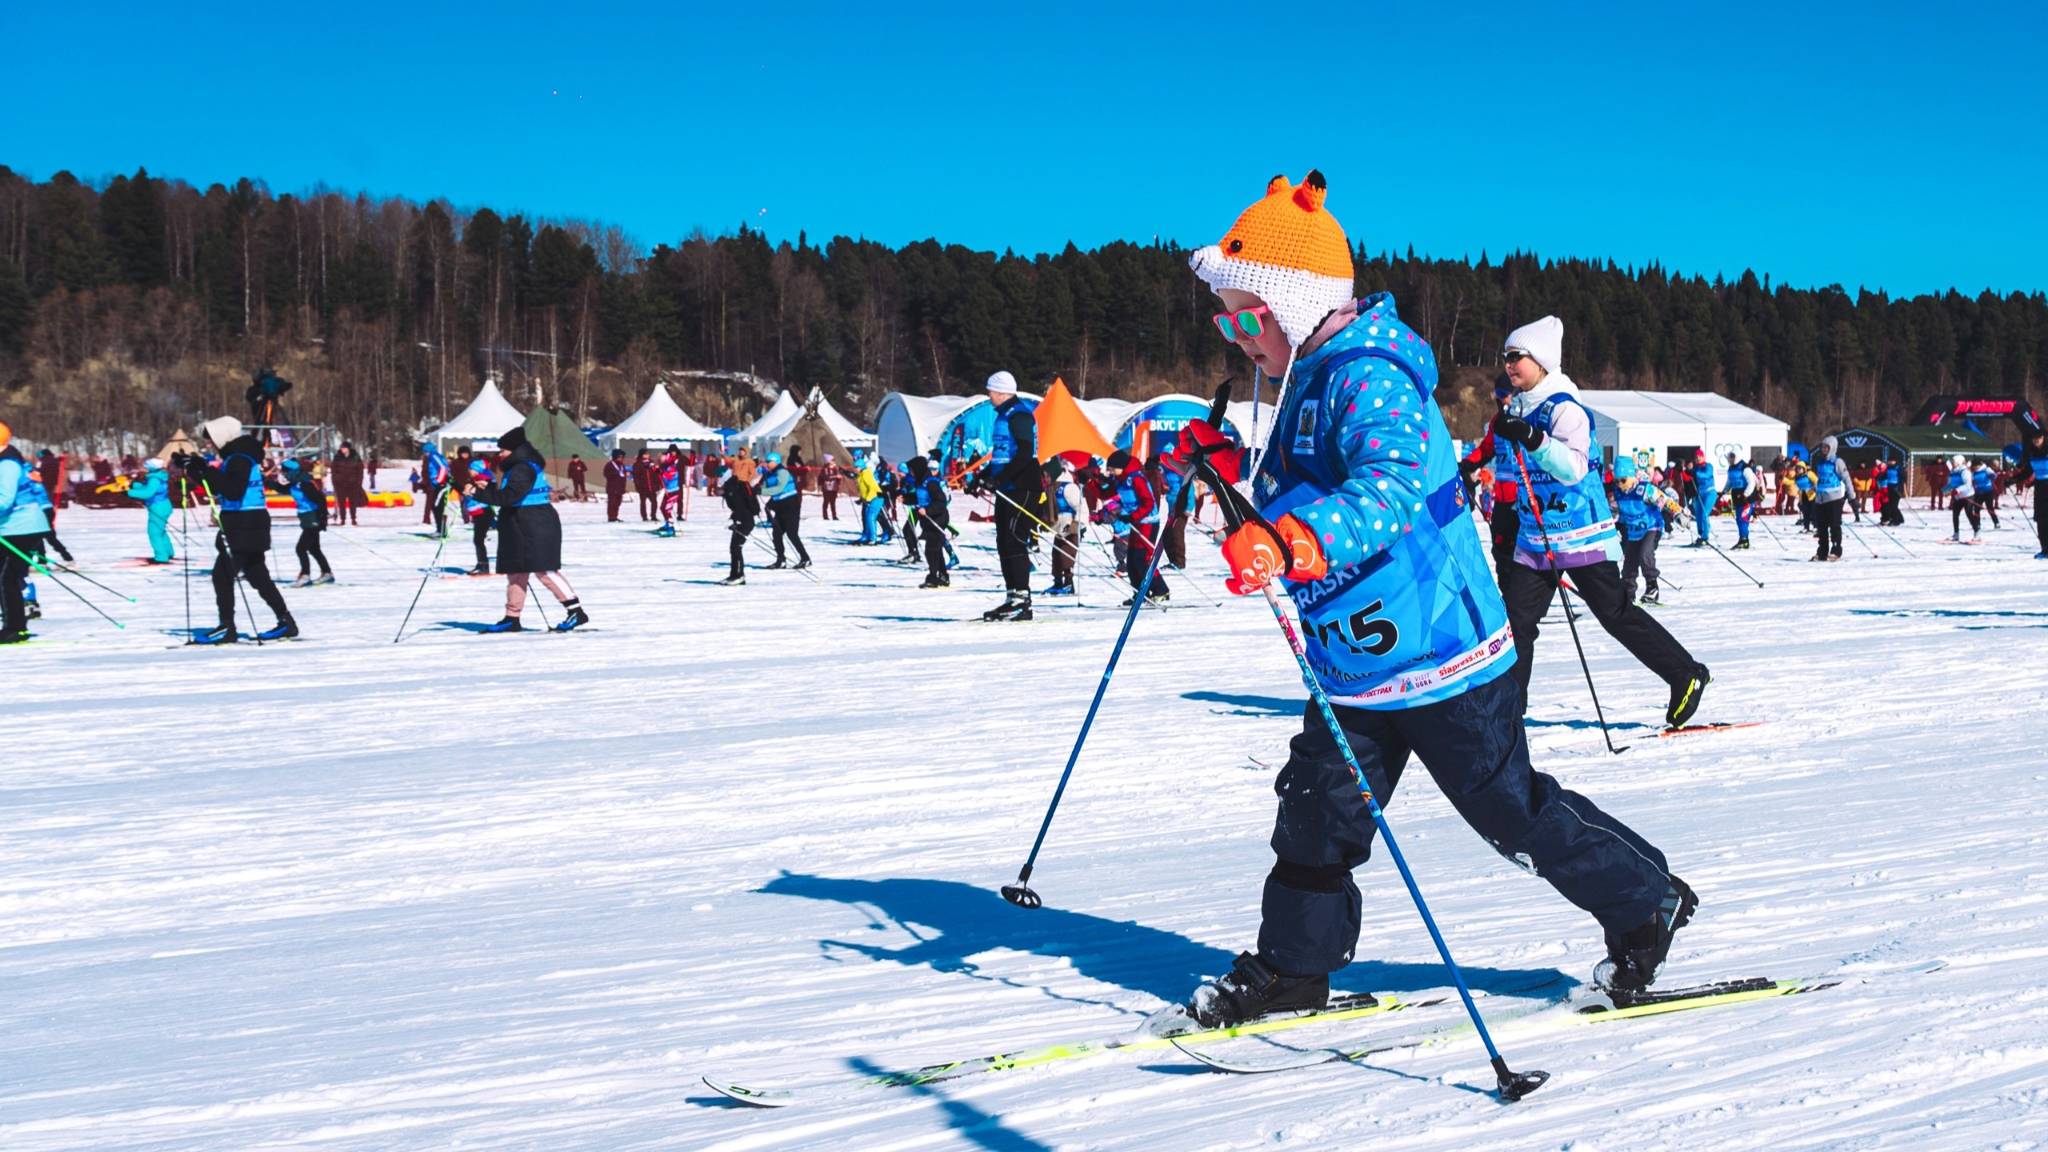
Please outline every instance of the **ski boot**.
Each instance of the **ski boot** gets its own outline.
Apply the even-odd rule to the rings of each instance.
[[[22,631],[0,632],[0,645],[24,643],[31,639],[31,634],[23,629]]]
[[[507,616],[495,623],[484,627],[480,631],[490,634],[515,633],[523,631],[523,626],[519,617]]]
[[[491,575],[489,565],[480,563],[468,571],[468,575],[474,577]]]
[[[323,573],[311,581],[312,586],[334,585],[336,582],[334,575],[330,571]]]
[[[299,631],[294,620],[288,616],[284,616],[272,628],[258,633],[255,638],[260,642],[265,642],[294,639],[300,635]]]
[[[791,567],[795,570],[803,570],[812,567],[812,561],[807,557],[800,560]]]
[[[240,638],[236,629],[231,624],[221,626],[194,636],[190,643],[203,646],[211,646],[237,643]]]
[[[1745,538],[1740,540],[1732,546],[1732,550],[1751,550],[1751,543],[1749,539]]]
[[[730,574],[719,583],[726,586],[741,586],[745,584],[746,580],[743,573],[736,572]]]
[[[663,526],[655,530],[653,534],[660,537],[671,538],[676,535],[675,527],[669,524],[664,524]]]
[[[302,588],[311,586],[313,582],[311,575],[308,573],[302,572],[292,581],[289,587],[294,588]]]
[[[562,621],[554,625],[552,631],[566,633],[589,623],[589,618],[586,611],[577,603],[572,603],[567,608],[567,613]]]
[[[1640,603],[1655,606],[1661,604],[1660,595],[1660,591],[1654,588],[1645,591],[1639,602]]]
[[[1682,879],[1673,875],[1657,910],[1648,921],[1622,934],[1606,933],[1607,959],[1595,967],[1593,984],[1615,997],[1617,1006],[1624,1006],[1628,996],[1645,991],[1653,984],[1677,931],[1686,926],[1698,907],[1698,897]]]
[[[783,558],[780,558],[764,567],[772,570],[777,569],[783,569],[789,566]]]
[[[1290,976],[1276,972],[1251,953],[1239,953],[1230,972],[1207,981],[1195,990],[1185,1007],[1186,1014],[1203,1027],[1211,1029],[1229,1027],[1275,1013],[1323,1010],[1329,1002],[1328,975]]]
[[[1703,665],[1696,665],[1685,681],[1672,686],[1666,717],[1668,727],[1676,728],[1685,725],[1696,713],[1700,704],[1704,689],[1711,681],[1710,671]]]
[[[1006,592],[1006,597],[1003,603],[983,614],[982,619],[989,622],[1012,619],[1022,612],[1029,620],[1030,602],[1028,594],[1021,594],[1014,592]]]
[[[24,601],[24,608],[27,619],[34,620],[42,618],[42,613],[39,602],[35,599],[31,598]]]

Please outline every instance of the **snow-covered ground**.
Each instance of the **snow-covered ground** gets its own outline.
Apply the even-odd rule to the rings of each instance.
[[[1582,630],[1624,756],[1605,751],[1562,623],[1544,632],[1529,724],[1538,762],[1660,842],[1705,902],[1676,947],[1665,982],[1846,972],[1872,978],[1824,994],[1632,1024],[1500,1035],[1512,1063],[1555,1073],[1527,1103],[1501,1106],[1475,1042],[1265,1078],[1213,1074],[1169,1048],[768,1113],[726,1102],[698,1077],[791,1084],[1122,1031],[1254,942],[1273,776],[1304,695],[1261,600],[1178,610],[1220,592],[1220,564],[1198,539],[1170,612],[1140,619],[1033,879],[1045,909],[1012,909],[995,892],[1021,864],[1122,618],[1109,585],[1084,577],[1085,605],[1046,605],[1030,626],[967,623],[997,597],[987,525],[967,525],[954,592],[922,592],[890,548],[849,548],[850,524],[807,520],[819,576],[757,571],[746,588],[721,588],[725,533],[701,496],[680,540],[603,522],[599,503],[564,506],[571,573],[595,620],[584,635],[479,636],[463,629],[499,616],[501,581],[465,578],[467,536],[450,541],[401,645],[391,639],[434,547],[405,509],[327,534],[340,585],[288,593],[305,641],[220,651],[181,648],[183,570],[114,567],[143,550],[141,512],[66,511],[59,526],[86,572],[141,601],[100,600],[128,625],[118,633],[44,581],[43,643],[1,651],[0,732],[0,1148],[1065,1149],[2032,1149],[2048,1143],[2048,598],[2023,517],[1976,547],[1943,546],[1931,521],[1898,532],[1912,558],[1866,523],[1843,564],[1815,566],[1788,527],[1736,557],[1767,584],[1756,589],[1713,553],[1665,547],[1673,590],[1660,618],[1716,672],[1701,718],[1763,727],[1657,740],[1664,691],[1594,626]],[[1390,805],[1390,817],[1457,955],[1483,991],[1556,970],[1583,979],[1602,953],[1592,922],[1486,848],[1417,771]],[[1361,870],[1369,922],[1346,988],[1421,994],[1446,982],[1392,866],[1382,855]],[[210,589],[194,568],[193,618],[210,619]],[[280,516],[276,558],[289,568],[291,528]]]

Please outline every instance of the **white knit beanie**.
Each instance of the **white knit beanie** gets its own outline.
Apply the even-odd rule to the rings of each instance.
[[[1548,372],[1558,372],[1561,368],[1561,349],[1564,326],[1561,320],[1553,315],[1544,317],[1511,331],[1502,348],[1516,348],[1528,353]]]
[[[1005,370],[1000,370],[987,377],[986,391],[997,393],[1012,394],[1018,392],[1018,385],[1013,375]]]
[[[225,415],[203,422],[202,429],[217,447],[223,447],[231,441],[241,436],[243,432],[243,425],[236,417]]]

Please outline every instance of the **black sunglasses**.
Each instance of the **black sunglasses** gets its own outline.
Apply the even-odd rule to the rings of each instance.
[[[1523,359],[1530,358],[1530,354],[1522,350],[1513,348],[1503,351],[1501,359],[1504,366],[1512,366]]]

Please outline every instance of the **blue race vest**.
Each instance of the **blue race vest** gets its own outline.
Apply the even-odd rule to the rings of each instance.
[[[535,476],[532,488],[518,503],[517,507],[545,506],[550,503],[551,485],[543,466],[537,462],[529,460],[523,462],[534,471]]]
[[[2033,478],[2036,483],[2048,483],[2048,455],[2033,456],[2030,460]]]
[[[1064,480],[1056,484],[1054,493],[1056,509],[1060,515],[1078,515],[1078,510],[1072,506],[1067,494],[1068,486]]]
[[[268,511],[259,461],[244,454],[236,453],[243,459],[249,460],[251,464],[246,491],[238,498],[231,495],[219,495],[219,506],[222,511]],[[223,472],[227,461],[235,456],[224,457],[222,464]]]
[[[1424,507],[1412,511],[1412,528],[1389,547],[1312,583],[1293,587],[1309,663],[1333,701],[1347,706],[1390,709],[1410,708],[1447,699],[1496,678],[1513,667],[1514,651],[1504,605],[1463,498],[1452,441],[1438,406],[1427,401],[1416,419],[1415,449],[1423,461]],[[1299,376],[1277,415],[1271,449],[1264,456],[1256,486],[1261,513],[1272,520],[1341,490],[1348,478],[1340,451],[1345,414],[1334,406],[1348,364],[1370,357],[1384,359],[1404,372],[1427,398],[1436,380],[1392,349],[1405,342],[1422,351],[1426,346],[1392,316],[1391,299],[1377,295],[1368,303],[1380,305],[1332,339],[1353,343]],[[1370,330],[1377,347],[1357,347],[1366,334]]]
[[[1018,446],[1010,431],[1008,418],[1013,406],[1022,406],[1022,410],[1028,413],[1035,411],[1036,403],[1020,397],[997,406],[990,455],[990,464],[997,468],[1007,465],[1017,454]],[[1035,457],[1036,449],[1035,443],[1030,448]]]
[[[1741,494],[1748,484],[1748,471],[1750,466],[1746,463],[1739,460],[1729,469],[1727,489],[1731,497]]]
[[[1885,469],[1883,480],[1884,485],[1888,487],[1894,487],[1900,484],[1900,473],[1896,464],[1891,464]]]
[[[311,486],[304,477],[294,479],[289,488],[289,494],[293,501],[296,513],[303,514],[315,512],[321,507],[322,502],[307,493],[306,489]]]
[[[1118,499],[1125,509],[1136,509],[1139,503],[1134,482],[1139,473],[1133,472],[1121,478],[1118,489]],[[1141,517],[1132,517],[1131,522],[1149,527],[1160,523],[1163,502],[1155,492],[1150,511]]]
[[[1994,474],[1987,469],[1980,469],[1973,473],[1972,477],[1976,493],[1980,495],[1987,495],[1993,492],[1996,486]]]
[[[1830,457],[1817,468],[1816,488],[1818,497],[1824,500],[1830,500],[1835,497],[1845,495],[1849,486],[1849,480],[1846,474],[1845,467],[1837,457]]]
[[[1946,490],[1968,492],[1972,490],[1972,485],[1968,473],[1963,470],[1951,470]]]
[[[915,505],[920,511],[928,510],[936,505],[943,506],[945,501],[942,493],[935,501],[932,492],[932,481],[937,478],[928,476],[924,481],[918,483],[916,490]]]
[[[1630,541],[1638,540],[1650,532],[1662,532],[1664,524],[1660,501],[1652,498],[1662,495],[1655,485],[1640,480],[1632,489],[1620,491],[1615,506],[1622,537]]]
[[[1541,516],[1521,516],[1518,528],[1518,547],[1536,557],[1551,552],[1583,553],[1603,546],[1619,537],[1607,503],[1603,478],[1597,467],[1591,467],[1575,484],[1565,484],[1529,460],[1530,497],[1538,502]],[[1580,403],[1570,395],[1561,392],[1546,399],[1527,415],[1529,425],[1548,436],[1556,409],[1561,402]],[[1589,445],[1594,443],[1594,415],[1587,409]],[[1522,465],[1517,463],[1517,476]]]
[[[762,495],[765,500],[772,501],[792,495],[797,489],[790,471],[785,467],[776,467],[764,480]]]

